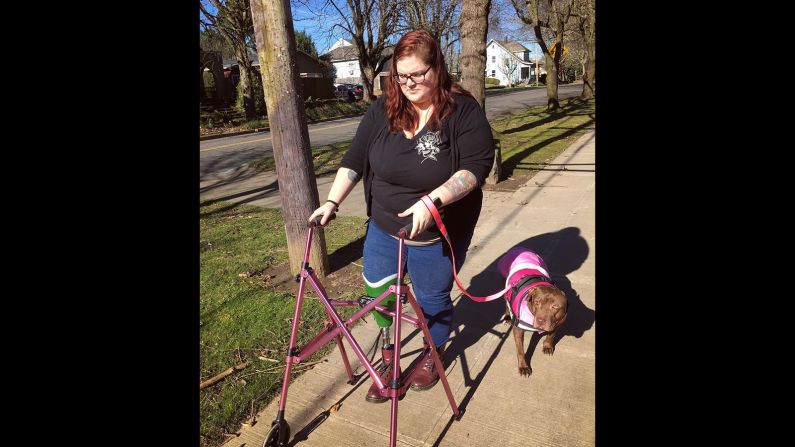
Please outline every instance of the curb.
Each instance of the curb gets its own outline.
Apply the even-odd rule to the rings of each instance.
[[[486,90],[486,96],[491,96],[505,94],[514,93],[522,90],[543,89],[547,88],[545,84],[541,84],[538,86],[526,87],[522,89],[515,88],[510,90],[500,89],[496,89]],[[558,85],[573,85],[582,84],[582,81],[576,81],[565,84],[560,84]]]
[[[210,135],[200,136],[200,141],[216,139],[220,138],[236,136],[265,131],[269,131],[271,129],[268,127],[264,128],[259,128],[251,130],[242,131],[227,133],[216,134]]]
[[[529,87],[521,89],[513,89],[505,91],[504,89],[496,89],[486,90],[485,97],[519,92],[523,90],[530,90],[543,88],[543,86],[534,87]]]
[[[270,131],[270,127],[266,127],[262,128],[257,128],[253,130],[249,130],[229,133],[216,134],[203,136],[200,136],[200,141],[216,139],[225,137],[229,137],[248,134],[253,133]],[[308,121],[307,124],[312,124],[336,120],[341,119],[363,116],[364,112],[360,114],[352,114],[323,119],[312,121]]]

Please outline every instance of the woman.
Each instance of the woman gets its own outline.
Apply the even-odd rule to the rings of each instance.
[[[480,212],[482,201],[482,185],[492,166],[494,148],[490,126],[482,110],[470,93],[453,83],[447,71],[438,42],[425,30],[415,30],[404,35],[395,46],[385,94],[371,105],[362,120],[338,171],[326,202],[311,214],[309,221],[321,216],[321,225],[325,225],[359,180],[363,178],[369,220],[364,244],[363,275],[368,295],[375,298],[397,280],[397,234],[400,228],[413,223],[403,259],[411,279],[413,291],[427,321],[432,339],[441,357],[449,336],[453,308],[450,293],[453,281],[453,271],[449,251],[421,197],[428,194],[439,210],[454,246],[457,270],[463,264]],[[388,341],[391,317],[373,311],[383,337],[381,378],[388,381],[391,376],[393,345]],[[413,390],[426,390],[434,386],[439,378],[430,355],[428,341],[424,339],[423,368],[410,385]],[[369,402],[383,402],[389,399],[379,395],[374,383],[366,395]],[[394,296],[385,302],[388,307],[394,302]]]

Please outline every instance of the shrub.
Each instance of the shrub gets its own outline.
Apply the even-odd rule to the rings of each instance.
[[[217,127],[222,124],[225,120],[224,114],[217,111],[213,111],[212,113],[206,114],[200,116],[200,127],[209,128],[213,128]]]

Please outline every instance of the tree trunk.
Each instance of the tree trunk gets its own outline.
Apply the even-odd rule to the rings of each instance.
[[[536,40],[544,55],[547,70],[546,77],[546,87],[548,98],[548,102],[547,111],[554,111],[560,108],[558,97],[558,67],[562,44],[560,40],[555,43],[556,47],[551,50],[546,44],[541,31],[541,27],[536,20],[533,28]],[[551,51],[554,51],[556,56],[552,56]]]
[[[307,230],[307,218],[319,206],[318,193],[312,160],[297,61],[293,24],[289,0],[251,0],[251,8],[266,100],[271,131],[273,151],[282,205],[291,271],[295,274],[299,272],[304,253]],[[310,253],[310,263],[319,277],[325,276],[329,270],[323,228],[317,228]]]
[[[374,102],[377,98],[374,93],[374,87],[375,69],[366,58],[359,58],[360,67],[362,75],[363,95],[363,100],[368,103]]]
[[[485,78],[486,56],[486,38],[488,30],[488,17],[491,6],[491,0],[463,0],[461,9],[460,20],[461,51],[460,62],[462,77],[461,86],[470,92],[478,102],[485,112]]]
[[[201,66],[200,69],[199,73],[200,87],[200,100],[206,99],[207,97],[205,89],[204,78],[203,74],[204,72],[204,66]]]
[[[594,98],[595,62],[595,53],[592,49],[592,46],[589,46],[588,53],[588,58],[583,76],[583,89],[580,98],[587,101]]]
[[[485,181],[488,185],[489,184],[493,185],[498,183],[502,174],[501,171],[501,140],[497,139],[493,139],[494,144],[495,148],[494,159],[494,163],[491,171],[488,175]]]
[[[223,66],[219,63],[212,63],[209,67],[212,73],[213,77],[215,91],[214,98],[224,98],[225,90],[225,80],[223,74]]]
[[[486,41],[488,30],[488,18],[491,7],[491,0],[462,0],[462,4],[460,16],[460,29],[461,51],[459,62],[461,73],[461,86],[471,93],[485,112],[485,79],[486,57]],[[498,183],[501,171],[501,149],[498,144],[495,148],[495,162],[487,178],[487,182]]]
[[[238,62],[240,77],[240,84],[243,95],[243,101],[244,113],[246,121],[254,120],[256,117],[254,101],[253,85],[249,77],[254,75],[245,45],[234,45],[235,55]],[[236,91],[234,97],[236,101]]]
[[[238,64],[239,68],[240,78],[239,82],[243,95],[243,103],[244,113],[246,121],[254,120],[256,116],[254,104],[253,87],[250,76],[255,74],[251,72],[243,64]],[[235,93],[235,99],[236,97],[236,91]]]
[[[589,100],[595,97],[595,88],[594,84],[595,78],[595,12],[593,2],[586,2],[588,16],[586,20],[582,22],[581,31],[583,35],[586,48],[586,59],[585,70],[583,76],[583,90],[579,98],[585,100]]]
[[[545,54],[545,60],[547,67],[547,75],[546,79],[547,83],[546,87],[548,99],[547,111],[554,111],[560,108],[558,96],[558,68],[554,57],[549,54]],[[556,44],[560,46],[560,43]]]

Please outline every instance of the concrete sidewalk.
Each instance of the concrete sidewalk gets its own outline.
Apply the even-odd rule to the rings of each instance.
[[[581,137],[542,171],[513,193],[486,194],[483,209],[460,280],[472,294],[487,295],[502,288],[504,281],[495,268],[499,257],[516,244],[531,248],[546,260],[555,282],[569,296],[569,316],[558,332],[554,356],[543,355],[539,336],[525,335],[525,347],[533,375],[528,378],[518,375],[516,353],[509,326],[502,324],[503,300],[477,304],[454,289],[454,329],[447,347],[447,376],[458,407],[465,411],[460,421],[455,421],[441,382],[426,392],[409,391],[398,406],[398,446],[591,446],[595,444],[595,131]],[[372,381],[347,345],[352,368],[360,376],[355,386],[349,386],[339,352],[336,347],[324,361],[291,382],[285,414],[291,429],[291,445],[322,446],[387,446],[389,441],[390,403],[370,404],[363,399]],[[239,436],[230,439],[224,446],[260,446],[277,412],[278,396],[260,413],[254,426],[244,426]],[[406,368],[419,353],[422,338],[411,325],[403,325],[402,368]],[[366,352],[377,337],[377,326],[369,316],[352,331],[356,340]],[[362,197],[351,197],[344,203],[364,202]],[[328,410],[338,404],[337,412]],[[257,200],[267,200],[267,194]]]

